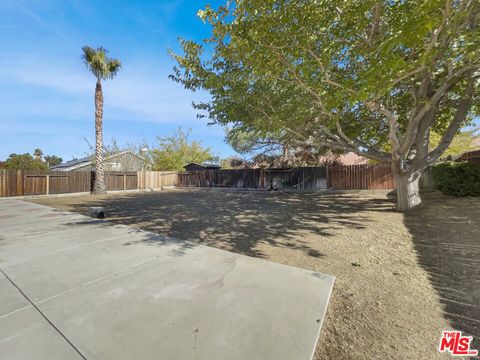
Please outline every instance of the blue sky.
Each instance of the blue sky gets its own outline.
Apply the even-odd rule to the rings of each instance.
[[[164,1],[145,0],[139,1],[113,0],[0,0],[0,161],[12,153],[32,152],[37,146],[47,154],[59,155],[66,160],[84,155],[89,149],[87,142],[94,143],[94,76],[87,71],[80,58],[82,45],[103,46],[109,50],[111,56],[121,59],[123,67],[117,78],[104,84],[104,138],[106,142],[115,139],[120,143],[148,141],[151,145],[157,136],[170,136],[179,125],[185,129],[192,128],[191,138],[202,142],[220,156],[229,156],[233,151],[224,141],[224,130],[218,126],[207,126],[206,120],[198,119],[190,102],[204,98],[207,94],[193,93],[168,79],[174,64],[166,49],[178,49],[178,37],[199,40],[209,36],[209,28],[195,14],[208,3],[215,6],[223,2],[182,0]]]

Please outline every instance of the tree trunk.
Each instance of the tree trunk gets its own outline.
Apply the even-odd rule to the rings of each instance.
[[[93,194],[99,194],[106,193],[105,179],[104,176],[103,141],[103,130],[102,126],[103,110],[103,97],[102,88],[100,80],[97,80],[95,92],[95,134],[96,138],[95,155],[95,177],[93,189]]]
[[[396,184],[397,192],[397,210],[401,212],[406,212],[410,211],[417,206],[421,204],[421,199],[419,191],[419,183],[421,172],[417,171],[404,173],[404,172],[397,171],[393,170],[394,179]]]

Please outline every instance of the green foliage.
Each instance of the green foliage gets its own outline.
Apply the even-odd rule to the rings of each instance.
[[[220,160],[219,165],[220,165],[222,169],[234,169],[243,168],[251,166],[251,162],[250,164],[246,159],[241,158],[237,156],[232,156]]]
[[[13,153],[5,160],[4,166],[6,169],[29,170],[48,170],[48,166],[47,163],[43,162],[39,159],[34,159],[29,153],[21,154],[17,154]]]
[[[275,152],[281,150],[282,146],[281,144],[286,142],[286,139],[282,139],[282,135],[279,133],[275,134],[269,133],[264,133],[254,130],[248,130],[243,128],[226,129],[226,141],[237,153],[244,154],[258,152]]]
[[[33,153],[33,156],[38,159],[41,159],[42,155],[43,157],[43,152],[40,148],[36,148]]]
[[[445,162],[433,166],[433,180],[436,188],[444,194],[460,197],[469,196],[480,196],[480,166],[467,162]]]
[[[45,161],[48,165],[50,167],[58,165],[62,163],[63,159],[55,155],[45,155],[44,158]]]
[[[449,156],[458,156],[466,152],[473,150],[474,148],[475,133],[479,129],[473,129],[475,130],[463,131],[456,134],[453,139],[452,142],[443,155],[443,159]],[[441,135],[433,131],[430,135],[430,147],[434,148],[439,145],[441,139]]]
[[[157,138],[158,142],[157,147],[150,150],[150,154],[153,170],[166,171],[184,171],[183,167],[189,163],[201,163],[207,161],[211,161],[215,159],[210,148],[206,148],[202,146],[201,142],[188,140],[191,130],[185,132],[180,127],[172,137]]]
[[[422,0],[396,1],[382,0],[353,0],[337,1],[325,0],[291,1],[268,0],[228,2],[216,10],[208,6],[197,15],[212,27],[212,36],[201,43],[181,39],[183,55],[171,53],[178,64],[171,78],[192,90],[202,89],[211,93],[211,101],[195,104],[196,108],[213,122],[255,132],[262,137],[282,133],[282,141],[311,144],[356,152],[379,161],[390,161],[391,157],[384,149],[392,133],[401,143],[401,151],[390,147],[390,151],[397,151],[401,159],[407,161],[412,146],[420,146],[415,138],[420,123],[444,136],[452,122],[454,131],[480,109],[467,103],[469,117],[460,114],[454,122],[455,115],[465,98],[479,99],[479,82],[472,79],[479,76],[480,50],[479,35],[480,1]],[[429,109],[433,109],[433,123],[427,118]],[[395,119],[389,122],[385,109]],[[441,141],[448,144],[448,137]]]
[[[102,47],[95,49],[85,45],[82,49],[83,53],[82,58],[86,66],[94,75],[98,80],[102,80],[113,79],[117,73],[121,68],[121,64],[120,60],[108,57],[108,51]]]

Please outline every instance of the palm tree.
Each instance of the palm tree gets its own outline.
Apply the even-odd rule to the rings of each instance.
[[[35,160],[37,160],[41,161],[41,157],[43,156],[43,151],[41,149],[37,148],[36,148],[33,153]]]
[[[117,59],[108,58],[108,51],[102,47],[95,49],[84,45],[82,58],[86,66],[93,74],[97,78],[95,92],[95,134],[96,138],[95,151],[95,177],[93,189],[93,193],[105,193],[106,191],[104,174],[103,141],[103,131],[102,127],[103,109],[103,95],[101,82],[102,80],[113,79],[121,67],[121,62]]]

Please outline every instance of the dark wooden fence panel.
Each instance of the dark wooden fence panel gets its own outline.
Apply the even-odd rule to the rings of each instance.
[[[463,154],[460,158],[460,160],[465,161],[467,161],[477,165],[480,165],[480,150],[474,150],[476,151],[471,151]]]
[[[181,173],[178,174],[178,187],[225,187],[246,188],[269,189],[273,187],[277,187],[307,191],[314,191],[326,188],[326,167],[305,167],[301,168],[252,169],[214,170],[200,170]]]
[[[80,171],[76,172],[69,172],[69,193],[83,192],[87,192],[91,191],[92,187],[92,172],[88,171]]]
[[[109,172],[105,173],[105,181],[106,189],[109,190],[122,190],[124,187],[124,177],[123,173],[118,173]]]
[[[24,195],[39,195],[47,193],[47,174],[39,172],[25,172],[24,178],[24,182],[23,186],[24,188]]]
[[[138,187],[138,174],[137,172],[134,172],[130,173],[126,173],[125,176],[125,188],[126,190],[130,190],[137,189]]]
[[[138,188],[138,172],[106,172],[105,175],[106,189],[111,191],[114,190],[130,190]]]
[[[73,173],[67,172],[51,172],[49,178],[49,194],[57,194],[73,192],[70,189],[73,182],[71,179]]]
[[[329,166],[328,169],[328,188],[342,190],[357,189],[384,190],[395,189],[395,183],[389,165],[379,164],[377,165],[351,165]]]
[[[225,187],[248,188],[269,189],[273,187],[278,187],[303,191],[315,191],[324,189],[353,190],[358,189],[387,190],[396,188],[389,165],[381,164],[377,165],[361,165],[339,166],[319,167],[310,167],[275,169],[251,169],[229,170],[202,170],[178,173],[178,187]]]
[[[319,190],[327,188],[327,172],[326,167],[303,167],[299,168],[295,168],[289,169],[288,174],[288,178],[285,179],[285,187],[297,189],[303,191],[312,191]],[[272,175],[275,177],[275,171]]]

